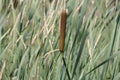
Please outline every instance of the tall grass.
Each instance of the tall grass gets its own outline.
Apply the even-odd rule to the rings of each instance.
[[[66,0],[66,8],[68,12],[67,16],[66,33],[64,53],[60,53],[59,49],[59,45],[60,29],[59,30],[60,22],[61,12],[64,7],[63,0],[17,0],[16,4],[15,6],[14,0],[0,0],[0,80],[119,80],[120,78],[120,54],[119,56],[120,50],[120,4],[119,0]]]

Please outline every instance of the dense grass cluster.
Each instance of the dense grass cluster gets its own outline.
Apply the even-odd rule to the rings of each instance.
[[[120,20],[120,0],[66,0],[65,4],[63,0],[0,0],[0,80],[119,80],[120,78]],[[63,6],[64,4],[68,12],[67,17],[66,31],[66,35],[64,53],[60,53],[59,48],[59,42],[60,28],[59,30],[61,13]],[[64,60],[62,59],[64,56]]]

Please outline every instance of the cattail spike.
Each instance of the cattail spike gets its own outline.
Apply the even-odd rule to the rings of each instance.
[[[67,18],[67,14],[66,10],[63,10],[61,14],[61,18],[60,27],[60,47],[59,48],[61,52],[64,52],[65,41],[66,29],[66,24]]]

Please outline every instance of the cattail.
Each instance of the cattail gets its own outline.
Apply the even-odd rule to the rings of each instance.
[[[64,52],[65,41],[66,29],[66,24],[67,18],[67,14],[66,10],[63,10],[61,14],[61,18],[60,27],[60,47],[59,48],[61,52]]]

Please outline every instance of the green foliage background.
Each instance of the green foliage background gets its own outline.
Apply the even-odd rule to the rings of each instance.
[[[0,0],[0,80],[69,80],[69,75],[71,80],[120,80],[120,54],[119,56],[120,50],[120,4],[119,0],[66,0],[66,8],[68,12],[67,21],[66,35],[66,39],[64,53],[59,53],[59,32],[60,18],[61,12],[63,8],[63,0],[18,0],[16,3],[17,7],[14,6],[16,0]],[[64,57],[66,63],[66,67],[61,58]],[[66,74],[66,68],[69,71]]]

